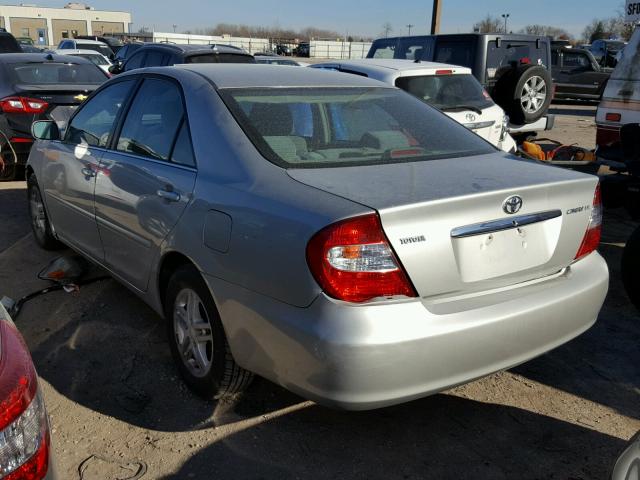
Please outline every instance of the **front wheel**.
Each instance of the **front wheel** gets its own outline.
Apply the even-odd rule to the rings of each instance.
[[[28,207],[32,232],[37,243],[40,247],[46,250],[56,250],[63,247],[62,243],[57,240],[54,236],[35,175],[31,175],[27,181]]]
[[[231,353],[218,311],[206,285],[198,270],[192,266],[183,266],[178,269],[170,279],[165,298],[165,315],[168,338],[173,357],[184,381],[195,393],[207,399],[217,399],[243,391],[249,384],[252,378],[252,373],[237,365]]]

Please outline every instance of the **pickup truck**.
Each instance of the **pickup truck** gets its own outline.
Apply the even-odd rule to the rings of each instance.
[[[591,52],[586,50],[562,47],[552,47],[552,77],[556,87],[555,94],[555,99],[573,99],[600,100],[612,70],[606,70],[601,67]]]

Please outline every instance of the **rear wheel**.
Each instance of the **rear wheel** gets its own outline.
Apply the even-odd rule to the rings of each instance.
[[[194,266],[182,266],[170,278],[165,297],[165,316],[168,337],[172,354],[184,381],[196,394],[208,399],[217,399],[243,391],[249,384],[252,378],[252,373],[237,365],[232,355],[216,306],[202,277]]]
[[[27,181],[28,207],[31,226],[34,237],[39,246],[46,250],[55,250],[63,247],[62,243],[57,240],[53,234],[52,230],[35,175],[31,175]]]
[[[637,228],[628,240],[623,254],[621,268],[623,282],[627,293],[632,303],[640,310],[640,228]]]

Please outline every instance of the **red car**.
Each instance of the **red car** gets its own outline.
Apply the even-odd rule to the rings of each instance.
[[[21,335],[4,308],[0,303],[0,479],[5,480],[51,480],[55,478],[52,466],[50,437],[48,418],[42,396],[38,384],[38,378],[28,349]]]

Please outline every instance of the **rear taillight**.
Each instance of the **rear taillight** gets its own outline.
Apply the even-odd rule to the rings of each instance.
[[[601,198],[600,185],[598,184],[595,191],[588,227],[583,239],[580,247],[574,259],[578,260],[591,253],[597,249],[600,242],[602,228],[603,210]]]
[[[15,326],[2,318],[3,310],[0,306],[0,459],[0,477],[4,480],[40,480],[46,476],[49,462],[49,435],[47,417],[43,402],[38,391],[37,378],[29,352]]]
[[[10,113],[39,114],[45,112],[50,104],[42,100],[25,97],[8,97],[0,100],[0,107],[4,113]]]
[[[611,113],[606,113],[605,118],[607,121],[614,122],[620,122],[621,120],[621,114],[619,113],[613,113],[609,112]]]
[[[377,213],[340,221],[325,228],[313,236],[307,247],[307,260],[312,273],[326,294],[340,300],[359,303],[376,298],[397,296],[416,297],[416,292],[396,257],[383,231]]]

